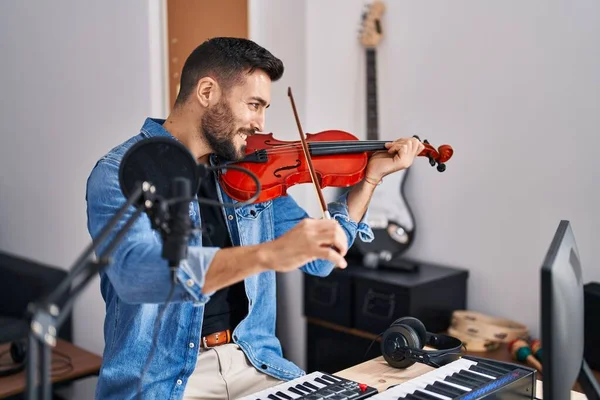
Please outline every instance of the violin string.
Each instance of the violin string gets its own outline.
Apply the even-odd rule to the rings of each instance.
[[[265,150],[266,154],[271,155],[292,154],[301,151],[301,148],[297,148],[293,149],[268,150]],[[338,151],[341,149],[345,149],[347,148],[333,147],[321,147],[317,148],[310,148],[311,153],[316,152],[316,153],[320,152],[324,152],[331,151],[332,153],[337,150]],[[375,149],[371,147],[359,148],[361,147],[352,147],[348,150],[359,153],[359,152],[383,150],[379,148]]]
[[[323,152],[345,149],[358,152],[370,151],[385,150],[384,144],[388,142],[384,141],[363,141],[359,142],[349,141],[322,141],[320,142],[315,142],[309,143],[309,148],[313,151],[325,151]],[[289,154],[297,152],[301,150],[300,144],[290,144],[273,147],[264,151],[268,154]]]
[[[359,143],[355,144],[351,142],[347,143],[333,142],[321,142],[317,143],[315,142],[309,145],[309,149],[313,151],[330,151],[344,149],[360,152],[365,151],[386,150],[383,146],[384,142]],[[298,145],[283,145],[274,148],[265,150],[266,154],[279,154],[294,153],[303,149]]]
[[[368,147],[377,146],[382,146],[388,142],[384,141],[321,141],[316,142],[308,142],[309,147],[335,146],[338,147],[355,147],[370,146]],[[297,148],[301,148],[301,143],[291,143],[293,144],[280,145],[276,145],[271,149],[284,149],[291,148],[295,149]]]

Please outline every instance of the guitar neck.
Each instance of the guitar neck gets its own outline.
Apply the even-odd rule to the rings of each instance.
[[[366,58],[367,62],[366,67],[367,82],[366,89],[367,93],[366,97],[367,101],[367,140],[378,140],[379,136],[378,129],[378,115],[377,92],[376,60],[376,50],[373,48],[366,48]]]

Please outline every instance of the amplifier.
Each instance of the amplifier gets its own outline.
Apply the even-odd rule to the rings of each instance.
[[[584,286],[584,338],[584,357],[591,369],[600,370],[600,343],[598,339],[600,336],[600,283],[596,282],[590,282]]]

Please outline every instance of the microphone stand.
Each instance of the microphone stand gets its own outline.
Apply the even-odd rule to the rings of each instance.
[[[110,264],[109,256],[145,208],[149,209],[153,208],[156,200],[155,189],[149,182],[137,183],[132,194],[125,203],[101,231],[97,239],[89,245],[75,262],[67,276],[45,299],[39,302],[28,304],[28,317],[30,321],[30,328],[28,336],[28,343],[26,373],[27,381],[27,400],[51,400],[50,370],[51,360],[51,347],[56,347],[56,337],[58,331],[73,308],[75,298],[80,294],[94,276]],[[88,260],[101,244],[106,241],[112,230],[126,212],[128,208],[138,202],[143,197],[133,214],[119,231],[103,252],[99,254],[96,261]],[[61,307],[57,304],[59,299],[68,294],[70,295]],[[72,283],[81,276],[81,281],[70,290]],[[40,386],[36,385],[36,373],[40,374]],[[158,213],[156,218],[163,218],[164,214]]]

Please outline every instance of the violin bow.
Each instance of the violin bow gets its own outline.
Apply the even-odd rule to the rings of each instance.
[[[323,214],[323,219],[331,219],[322,191],[318,183],[317,177],[313,166],[311,157],[308,148],[297,112],[294,99],[292,94],[291,87],[288,87],[288,95],[290,99],[293,111],[299,132],[303,150],[311,177],[312,182],[317,194],[321,207]]]

